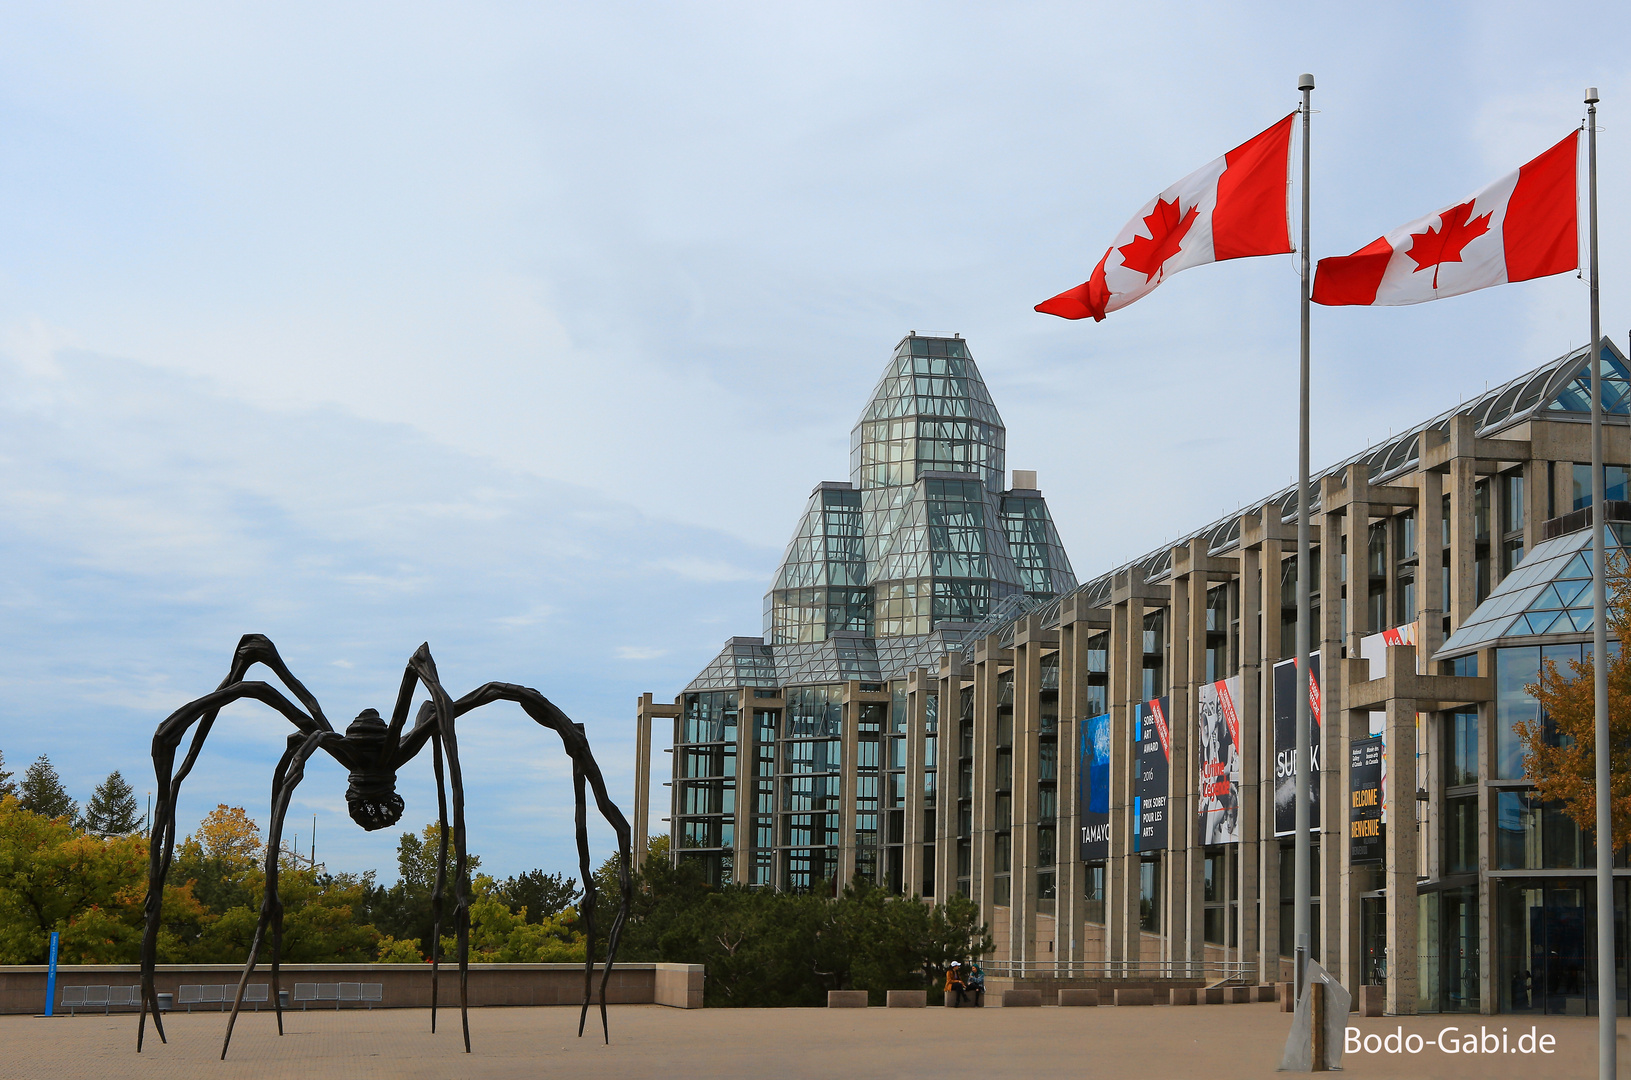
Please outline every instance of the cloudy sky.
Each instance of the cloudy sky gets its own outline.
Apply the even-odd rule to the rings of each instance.
[[[454,693],[491,679],[533,684],[585,724],[618,800],[632,804],[632,703],[642,690],[670,699],[729,635],[759,633],[761,595],[812,485],[847,476],[847,435],[896,340],[911,329],[964,334],[1008,423],[1009,466],[1037,469],[1079,576],[1095,576],[1287,484],[1295,467],[1296,275],[1290,255],[1195,269],[1102,324],[1063,323],[1030,308],[1082,280],[1121,225],[1153,193],[1293,110],[1298,72],[1315,72],[1313,254],[1343,254],[1514,169],[1580,123],[1584,85],[1602,87],[1603,329],[1621,338],[1631,316],[1631,217],[1627,18],[1612,5],[1386,4],[946,4],[15,4],[0,15],[0,750],[13,770],[47,752],[80,799],[115,767],[147,794],[151,731],[167,712],[217,684],[241,633],[268,633],[337,720],[389,704],[404,661],[427,638]],[[1586,285],[1571,274],[1407,309],[1315,309],[1314,460],[1335,461],[1582,343],[1588,334]],[[492,707],[463,724],[473,848],[502,875],[537,866],[574,873],[569,764],[519,713]],[[269,774],[288,726],[247,706],[224,718],[184,796],[183,823],[226,801],[264,817]],[[317,766],[297,796],[290,823],[331,867],[394,874],[394,834],[365,835],[344,817],[343,772]],[[403,775],[408,824],[435,816],[427,764]]]

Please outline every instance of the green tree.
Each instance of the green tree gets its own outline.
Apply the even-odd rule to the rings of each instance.
[[[441,844],[441,825],[434,822],[426,825],[418,836],[405,832],[399,837],[398,858],[400,881],[411,890],[422,890],[428,894],[434,887]],[[451,830],[449,830],[447,849],[446,884],[450,891],[455,870],[455,859]],[[480,864],[480,857],[467,851],[467,871],[473,879]]]
[[[799,895],[733,885],[710,887],[695,864],[685,859],[671,867],[665,850],[654,851],[634,880],[629,919],[618,955],[624,960],[699,963],[707,967],[705,1002],[711,1006],[821,1006],[829,989],[862,988],[880,1003],[888,989],[925,989],[938,1000],[944,972],[951,962],[984,956],[992,950],[992,940],[975,903],[959,895],[938,906],[916,897],[894,896],[862,880],[833,898],[823,888]],[[597,955],[618,907],[616,880],[619,857],[606,859],[595,872]]]
[[[518,913],[511,910],[492,878],[482,874],[473,881],[470,910],[469,959],[473,962],[498,963],[555,963],[582,962],[585,957],[585,938],[573,928],[577,913],[571,908],[532,921],[527,918],[525,909]],[[456,957],[456,936],[446,935],[441,938],[441,955],[445,958]]]
[[[77,803],[70,797],[61,783],[59,776],[46,755],[42,754],[25,772],[24,778],[20,786],[19,797],[23,809],[51,819],[63,819],[71,825],[78,821],[79,811]]]
[[[105,836],[123,836],[136,832],[141,824],[138,812],[138,804],[133,790],[118,771],[114,770],[96,789],[85,807],[84,824],[89,831]]]
[[[400,834],[397,857],[400,878],[393,886],[383,887],[370,883],[358,915],[395,942],[431,942],[435,936],[432,902],[441,832],[438,823],[430,823],[418,834],[407,832]],[[454,860],[450,835],[445,883],[442,930],[450,929],[455,893]],[[480,864],[480,856],[467,852],[467,860],[472,876]]]
[[[376,960],[381,934],[358,915],[372,882],[368,875],[330,874],[304,869],[280,870],[279,893],[284,906],[282,961],[292,963],[362,963]],[[244,890],[253,896],[253,904],[240,904],[219,913],[210,912],[201,920],[200,931],[188,958],[194,963],[240,963],[247,956],[258,920],[264,888],[264,871],[258,868],[248,871]]]
[[[0,964],[40,963],[45,960],[49,933],[54,930],[62,933],[61,954],[65,962],[127,962],[134,958],[141,927],[141,907],[145,892],[147,845],[139,836],[105,841],[76,830],[64,816],[49,817],[26,810],[16,798],[0,798]]]
[[[387,936],[382,938],[378,944],[376,954],[376,963],[423,963],[426,959],[421,950],[419,939],[401,940]]]
[[[1542,706],[1538,718],[1513,725],[1524,751],[1524,767],[1541,799],[1560,803],[1570,818],[1587,833],[1596,834],[1594,660],[1569,661],[1572,676],[1564,677],[1553,660],[1543,662],[1538,682],[1525,688]],[[1611,847],[1618,850],[1631,840],[1631,649],[1611,651],[1607,676],[1609,714]],[[1613,555],[1607,562],[1608,628],[1610,639],[1624,644],[1631,641],[1631,566],[1623,555]]]
[[[5,769],[4,756],[0,751],[0,799],[10,796],[16,797],[17,793],[16,784],[12,781],[13,773]]]
[[[497,894],[513,911],[524,912],[526,921],[537,923],[575,906],[581,897],[575,878],[569,878],[558,872],[547,874],[539,868],[510,878],[497,885]]]

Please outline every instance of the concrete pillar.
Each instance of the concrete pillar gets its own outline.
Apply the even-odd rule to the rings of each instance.
[[[935,888],[936,902],[943,903],[955,893],[957,884],[959,801],[962,795],[960,763],[960,694],[963,675],[962,652],[953,652],[943,658],[937,679],[939,701],[938,738]]]
[[[637,700],[634,816],[631,821],[631,854],[632,868],[638,870],[644,866],[648,844],[650,785],[653,695],[647,692]]]
[[[1414,768],[1416,747],[1415,702],[1390,697],[1385,704],[1387,751],[1390,769],[1385,801],[1388,821],[1385,840],[1385,875],[1387,898],[1386,927],[1388,974],[1386,989],[1386,1012],[1391,1015],[1414,1015],[1417,1010],[1417,843]],[[1386,669],[1390,675],[1414,672],[1416,651],[1407,645],[1387,648]]]
[[[1080,856],[1080,807],[1078,770],[1080,765],[1082,702],[1087,680],[1085,648],[1090,627],[1077,620],[1074,600],[1068,596],[1061,606],[1059,667],[1060,671],[1058,737],[1057,899],[1055,908],[1058,960],[1067,965],[1066,974],[1081,974],[1085,960],[1085,907],[1086,867]]]
[[[925,887],[922,868],[926,841],[933,844],[933,836],[925,836],[924,815],[927,808],[924,792],[927,704],[935,685],[928,672],[920,668],[907,673],[907,704],[905,798],[902,844],[902,894],[908,896],[921,895]]]
[[[1138,860],[1132,848],[1131,794],[1134,762],[1132,732],[1136,717],[1136,702],[1141,689],[1142,633],[1143,603],[1134,596],[1114,604],[1108,684],[1111,721],[1109,856],[1107,860],[1106,941],[1109,961],[1138,960],[1141,955]]]
[[[1444,473],[1423,471],[1416,475],[1420,493],[1417,536],[1418,542],[1417,590],[1418,594],[1418,644],[1422,646],[1421,655],[1431,657],[1442,644],[1445,609],[1443,595],[1443,497]]]
[[[1051,635],[1045,638],[1035,617],[1027,615],[1016,629],[1013,651],[1013,749],[1011,897],[1010,914],[1011,954],[1015,960],[1032,963],[1054,959],[1035,954],[1037,915],[1037,847],[1040,722],[1041,653],[1045,642],[1051,643]]]
[[[1203,567],[1208,557],[1205,540],[1193,539],[1187,551],[1190,573],[1173,587],[1173,679],[1170,721],[1173,729],[1170,777],[1169,830],[1174,856],[1173,885],[1183,887],[1183,906],[1173,905],[1174,913],[1182,912],[1182,923],[1173,922],[1170,936],[1172,957],[1197,963],[1205,960],[1204,927],[1204,850],[1198,816],[1199,759],[1195,702],[1197,689],[1206,682],[1206,603],[1210,578]]]
[[[1340,596],[1343,580],[1340,552],[1343,517],[1331,510],[1341,499],[1342,488],[1337,477],[1322,480],[1321,511],[1313,521],[1320,552],[1320,576],[1315,584],[1320,596],[1320,616],[1316,629],[1321,656],[1320,735],[1321,764],[1320,793],[1319,860],[1313,871],[1319,875],[1322,904],[1318,944],[1320,961],[1335,978],[1344,978],[1345,942],[1343,920],[1347,863],[1346,767],[1350,735],[1343,706],[1342,652],[1344,633]],[[1365,470],[1361,467],[1350,470],[1349,479],[1358,481]],[[1389,574],[1396,565],[1389,536]]]
[[[1476,608],[1476,547],[1474,511],[1474,489],[1477,477],[1474,453],[1472,419],[1466,416],[1458,416],[1451,419],[1451,456],[1446,486],[1451,498],[1451,565],[1451,630],[1458,629]]]
[[[1275,832],[1273,793],[1275,779],[1273,715],[1273,667],[1288,647],[1294,649],[1294,642],[1281,641],[1282,571],[1286,541],[1280,537],[1285,530],[1272,505],[1263,509],[1265,537],[1261,551],[1261,599],[1262,659],[1259,673],[1257,727],[1260,741],[1258,778],[1260,845],[1259,875],[1262,947],[1268,983],[1280,981],[1280,844]]]
[[[1262,916],[1258,906],[1261,892],[1260,869],[1263,832],[1259,818],[1264,800],[1260,795],[1263,778],[1260,672],[1262,667],[1261,586],[1261,551],[1243,547],[1240,553],[1239,619],[1240,625],[1240,665],[1241,769],[1240,812],[1241,834],[1239,873],[1239,959],[1258,964],[1258,983],[1274,982],[1263,960]]]
[[[995,788],[999,665],[1004,656],[994,633],[976,645],[974,669],[974,755],[971,890],[973,898],[980,906],[982,919],[988,923],[994,920],[995,845],[994,834],[996,825]]]
[[[1550,463],[1542,460],[1530,460],[1523,463],[1524,493],[1524,541],[1525,557],[1541,542],[1542,527],[1548,516],[1548,488]]]

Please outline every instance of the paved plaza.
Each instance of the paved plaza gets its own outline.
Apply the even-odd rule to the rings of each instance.
[[[440,1033],[430,1035],[427,1010],[292,1012],[280,1040],[270,1013],[241,1016],[228,1062],[217,1060],[226,1017],[216,1012],[167,1017],[168,1045],[153,1040],[139,1057],[134,1050],[135,1016],[0,1017],[0,1077],[33,1080],[238,1080],[484,1080],[488,1078],[654,1078],[686,1080],[720,1077],[809,1078],[927,1077],[1192,1078],[1219,1080],[1272,1077],[1290,1017],[1268,1004],[1188,1007],[919,1010],[719,1009],[684,1011],[655,1006],[615,1006],[611,1011],[612,1045],[601,1045],[598,1032],[575,1038],[577,1011],[569,1008],[485,1008],[471,1011],[473,1055],[461,1054],[456,1011],[440,1014]],[[1551,1055],[1448,1055],[1433,1049],[1417,1054],[1348,1055],[1344,1072],[1360,1077],[1580,1077],[1595,1075],[1595,1019],[1550,1017],[1535,1025],[1557,1040]],[[1406,1019],[1352,1018],[1366,1033],[1414,1033],[1435,1041],[1442,1029],[1529,1031],[1513,1017],[1432,1016]],[[1631,1073],[1631,1021],[1621,1021],[1621,1076]]]

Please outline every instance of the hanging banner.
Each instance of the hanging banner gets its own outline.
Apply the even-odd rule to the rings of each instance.
[[[1386,650],[1390,646],[1417,645],[1418,623],[1412,621],[1375,634],[1362,637],[1359,644],[1359,655],[1370,662],[1369,673],[1372,678],[1380,678],[1385,674]],[[1385,825],[1387,821],[1387,795],[1389,771],[1389,756],[1386,750],[1385,725],[1385,711],[1377,710],[1368,713],[1368,734],[1382,740],[1379,797],[1382,809],[1380,821]],[[1423,732],[1426,714],[1417,712],[1416,717],[1416,739],[1418,748],[1424,747]],[[1418,750],[1418,774],[1417,787],[1425,787],[1425,780],[1422,774],[1423,756]],[[1422,664],[1419,654],[1416,665],[1417,674],[1421,674]]]
[[[1296,800],[1296,728],[1295,717],[1296,665],[1294,659],[1276,663],[1273,670],[1275,771],[1274,792],[1274,824],[1276,837],[1295,834]],[[1321,768],[1320,735],[1321,728],[1320,654],[1316,652],[1311,655],[1309,687],[1310,708],[1309,733],[1311,761],[1309,790],[1310,804],[1309,826],[1311,831],[1318,830],[1320,822],[1319,779]]]
[[[1110,718],[1107,714],[1086,719],[1081,724],[1080,766],[1079,770],[1080,858],[1084,861],[1105,860],[1109,856]]]
[[[1171,735],[1168,720],[1168,697],[1161,697],[1138,706],[1134,748],[1136,767],[1133,795],[1133,851],[1140,852],[1162,850],[1168,847],[1167,809]]]
[[[1197,690],[1197,710],[1199,729],[1199,793],[1198,804],[1202,841],[1206,845],[1236,843],[1240,841],[1241,728],[1238,707],[1240,699],[1240,677],[1236,676],[1222,681],[1201,685]]]
[[[1377,736],[1352,741],[1350,754],[1350,862],[1355,864],[1384,862],[1385,836],[1383,818],[1383,739]]]

